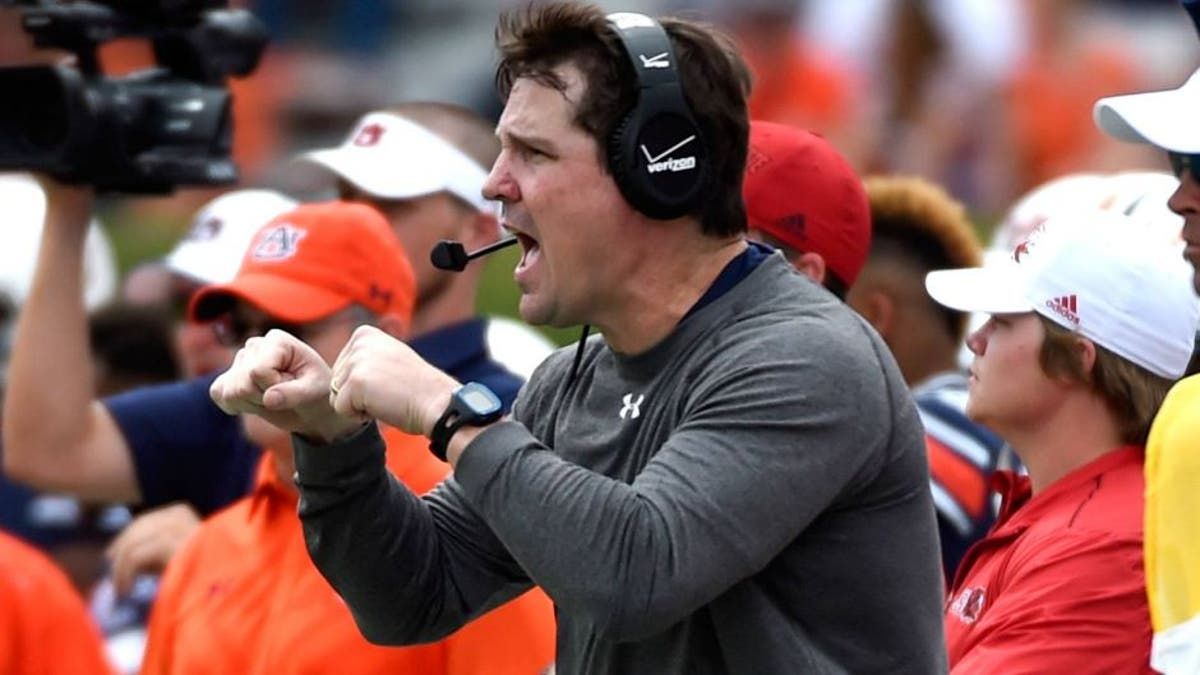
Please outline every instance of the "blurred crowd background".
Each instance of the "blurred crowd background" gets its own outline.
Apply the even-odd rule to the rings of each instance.
[[[1091,106],[1099,96],[1177,86],[1197,61],[1195,31],[1174,0],[631,0],[599,3],[607,9],[681,14],[723,26],[738,40],[755,72],[751,117],[777,121],[817,131],[832,141],[861,174],[912,173],[943,185],[968,207],[983,236],[1018,196],[1049,179],[1072,172],[1164,167],[1158,153],[1103,137],[1091,122]],[[300,151],[334,145],[362,112],[407,100],[439,100],[463,104],[494,119],[501,108],[490,79],[494,67],[492,33],[498,11],[513,0],[255,0],[242,3],[267,22],[273,42],[263,63],[252,77],[236,83],[236,151],[245,185],[276,188],[300,198],[319,197],[320,178],[289,161]],[[165,253],[183,232],[196,208],[216,193],[186,189],[169,198],[107,199],[101,215],[122,272]],[[516,251],[493,258],[480,305],[488,313],[514,314],[517,291],[509,279]],[[149,62],[146,45],[123,41],[104,48],[106,69],[121,73]],[[0,35],[0,64],[25,36],[12,27],[13,35]],[[550,336],[567,343],[572,331]]]

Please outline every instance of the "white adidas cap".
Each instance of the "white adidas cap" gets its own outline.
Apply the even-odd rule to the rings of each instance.
[[[1200,70],[1197,70],[1183,85],[1176,89],[1106,97],[1096,101],[1093,112],[1095,123],[1106,133],[1118,139],[1133,142],[1148,143],[1163,149],[1188,154],[1200,153],[1200,126],[1196,122],[1196,114],[1200,109]]]
[[[324,167],[368,193],[381,199],[409,199],[445,191],[454,195],[484,212],[495,213],[495,203],[483,198],[482,191],[488,172],[464,153],[436,134],[401,116],[383,112],[373,112],[362,117],[340,147],[308,152],[297,159]]]
[[[926,276],[926,289],[934,300],[956,310],[998,314],[1035,312],[1068,329],[1077,332],[1118,355],[1164,378],[1175,379],[1183,375],[1191,356],[1200,319],[1200,303],[1191,286],[1192,270],[1182,257],[1180,244],[1149,236],[1127,216],[1100,211],[1054,215],[1014,250],[1012,257],[977,268],[935,271]]]
[[[204,285],[226,283],[234,278],[254,234],[274,218],[297,207],[297,202],[277,192],[257,189],[231,191],[214,199],[197,212],[186,235],[163,260],[167,268]]]

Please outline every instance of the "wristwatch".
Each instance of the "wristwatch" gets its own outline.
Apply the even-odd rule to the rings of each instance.
[[[449,406],[435,424],[430,436],[430,451],[440,460],[447,461],[447,447],[454,434],[463,426],[484,426],[498,420],[502,415],[502,404],[498,396],[487,387],[476,382],[471,382],[461,386],[452,393]]]

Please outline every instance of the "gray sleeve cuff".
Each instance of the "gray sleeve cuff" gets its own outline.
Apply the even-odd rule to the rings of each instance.
[[[337,486],[342,487],[372,479],[386,466],[386,445],[381,436],[377,424],[371,422],[350,436],[330,444],[318,444],[311,442],[296,434],[291,435],[294,451],[297,485],[309,487],[324,486]]]

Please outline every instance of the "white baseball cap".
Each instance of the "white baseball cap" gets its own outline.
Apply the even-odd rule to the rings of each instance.
[[[1200,70],[1196,70],[1183,85],[1176,89],[1106,97],[1096,101],[1093,113],[1095,123],[1106,133],[1120,140],[1153,144],[1160,148],[1181,153],[1200,153],[1200,125],[1196,124],[1196,113],[1200,108]]]
[[[1200,303],[1191,286],[1192,270],[1182,257],[1180,244],[1149,236],[1127,216],[1097,210],[1052,216],[1025,241],[1016,247],[1011,258],[977,268],[934,271],[926,276],[926,289],[934,300],[952,309],[993,314],[1037,312],[1055,323],[1088,338],[1116,354],[1160,376],[1174,380],[1183,375],[1193,350],[1195,333],[1200,322]]]
[[[226,193],[209,202],[197,212],[187,233],[163,260],[167,268],[205,285],[227,283],[234,278],[252,238],[257,231],[276,217],[295,208],[297,202],[277,192],[259,189],[247,189]]]
[[[445,191],[458,197],[483,212],[495,213],[495,203],[483,198],[482,189],[488,174],[486,170],[460,150],[436,134],[399,115],[382,112],[372,112],[361,118],[340,147],[309,152],[297,159],[324,167],[368,193],[381,199],[409,199]]]

